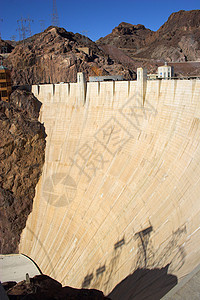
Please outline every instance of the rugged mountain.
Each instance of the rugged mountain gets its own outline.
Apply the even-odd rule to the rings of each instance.
[[[125,67],[121,63],[116,63],[93,42],[89,39],[79,34],[68,32],[65,29],[51,26],[43,32],[27,39],[24,43],[18,43],[14,49],[7,57],[4,61],[4,65],[8,67],[12,70],[12,77],[14,84],[29,84],[46,83],[69,82],[76,82],[77,72],[85,71],[86,77],[94,75],[118,74],[123,75],[127,79],[132,79],[134,76],[134,72]],[[82,47],[89,47],[93,52],[89,55],[77,48]]]
[[[194,61],[200,60],[200,10],[186,11],[183,10],[176,13],[171,14],[167,21],[153,34],[148,45],[148,49],[144,49],[138,54],[136,54],[136,57],[144,57],[146,56],[155,59],[163,59],[167,61],[175,62]]]
[[[149,29],[145,28],[145,26],[140,24],[136,25],[134,25],[124,22],[122,22],[116,27],[112,30],[112,33],[103,38],[100,38],[97,42],[97,44],[106,44],[115,46],[118,48],[132,49],[136,52],[140,49],[146,46],[148,39],[153,35],[153,31]]]
[[[35,187],[39,179],[44,161],[45,139],[45,133],[43,125],[37,120],[41,104],[31,93],[21,90],[16,90],[11,95],[9,104],[0,100],[0,189],[0,254],[17,252],[17,248],[22,230],[25,226],[27,218],[32,208],[32,203],[35,193]]]
[[[163,63],[164,61],[173,62],[179,62],[200,61],[200,10],[184,11],[183,10],[171,14],[167,21],[155,32],[145,28],[143,25],[133,25],[125,23],[120,23],[117,27],[113,29],[112,33],[103,38],[99,39],[97,42],[98,46],[106,52],[112,58],[117,55],[117,50],[112,47],[117,48],[125,53],[125,55],[132,59],[132,68],[137,67],[139,62],[141,66],[146,66],[149,71],[155,71],[158,65]],[[194,73],[193,66],[187,66],[182,69],[179,67],[179,74],[183,73],[183,74],[188,75],[188,73],[185,73],[185,69],[189,70],[190,75],[190,68],[193,75],[198,73],[199,64]]]
[[[2,55],[4,64],[12,70],[12,78],[14,84],[29,84],[46,83],[69,82],[76,82],[76,73],[84,70],[87,80],[89,76],[100,75],[118,74],[123,75],[126,80],[135,79],[135,72],[137,67],[142,66],[147,67],[148,72],[155,72],[158,66],[162,64],[166,61],[173,63],[184,63],[194,61],[200,61],[200,10],[194,10],[192,11],[180,11],[172,14],[164,24],[155,32],[154,32],[140,24],[134,25],[123,22],[113,29],[109,35],[100,39],[95,43],[89,39],[77,33],[67,32],[65,29],[51,26],[41,33],[37,34],[23,42],[18,42],[15,47],[8,41],[1,41],[2,47],[7,45],[10,53]],[[186,75],[199,75],[199,63],[195,66],[187,63],[187,66],[179,65],[176,73],[181,76]],[[93,53],[87,54],[78,48],[88,46]]]

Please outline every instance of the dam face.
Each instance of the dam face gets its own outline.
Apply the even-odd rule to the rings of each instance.
[[[160,268],[170,264],[168,272],[175,275],[180,279],[190,272],[198,265],[200,258],[200,97],[200,81],[173,80],[147,81],[145,95],[140,95],[141,89],[137,82],[87,82],[86,99],[84,103],[83,91],[79,83],[33,86],[32,91],[42,103],[39,121],[44,122],[47,136],[45,163],[43,173],[37,186],[32,212],[29,216],[21,237],[19,251],[31,257],[38,265],[43,273],[47,274],[67,285],[75,287],[98,288],[107,294],[122,280],[138,268]]]

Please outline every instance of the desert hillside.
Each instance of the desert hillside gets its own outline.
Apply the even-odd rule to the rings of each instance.
[[[101,75],[118,74],[123,75],[126,80],[135,79],[135,74],[133,70],[129,69],[119,62],[117,63],[113,60],[93,42],[89,39],[79,34],[68,32],[65,29],[51,26],[44,31],[43,33],[37,34],[23,42],[18,43],[14,49],[4,57],[3,63],[12,71],[12,77],[14,85],[25,84],[52,83],[63,82],[76,82],[77,72],[85,71],[87,80],[89,76]],[[89,55],[80,49],[82,47],[89,47],[91,52]]]
[[[135,25],[123,22],[113,29],[111,33],[95,42],[80,34],[66,31],[64,28],[54,27],[50,26],[44,31],[14,45],[11,41],[1,41],[1,48],[6,47],[9,54],[3,55],[3,63],[12,70],[12,80],[15,85],[22,84],[56,83],[61,82],[76,82],[76,76],[77,72],[85,71],[87,81],[89,76],[104,75],[123,75],[125,80],[132,80],[136,78],[136,69],[141,66],[146,67],[149,73],[155,73],[158,66],[163,64],[166,61],[175,66],[175,72],[177,76],[194,76],[199,75],[200,59],[200,32],[199,28],[200,18],[200,10],[184,11],[183,10],[171,14],[166,22],[155,32],[140,24]],[[81,50],[82,46],[90,48],[90,55]]]

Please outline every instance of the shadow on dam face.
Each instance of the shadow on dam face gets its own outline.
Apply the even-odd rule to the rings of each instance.
[[[136,270],[119,283],[112,291],[108,296],[110,298],[114,300],[128,300],[132,299],[137,300],[141,300],[145,299],[152,300],[159,300],[173,288],[178,282],[178,280],[176,276],[172,274],[168,274],[169,269],[171,272],[176,271],[183,266],[185,258],[184,248],[177,247],[178,241],[182,235],[186,233],[186,226],[181,226],[177,231],[173,233],[171,238],[163,251],[154,262],[155,254],[150,236],[153,230],[153,226],[149,226],[149,227],[135,234],[135,238],[138,243]],[[159,264],[162,265],[175,249],[176,253],[171,262],[171,263],[162,268],[153,268],[151,269],[146,266]],[[145,266],[142,269],[141,266]]]
[[[132,274],[128,276],[116,286],[113,290],[108,296],[111,300],[131,300],[129,299],[140,300],[146,299],[151,300],[159,300],[177,284],[177,277],[171,274],[167,274],[169,265],[167,265],[163,268],[159,269],[158,268],[154,269],[138,269]]]
[[[185,252],[184,247],[178,247],[179,241],[186,233],[186,226],[184,225],[175,230],[165,247],[161,252],[155,250],[153,246],[153,241],[150,236],[153,232],[153,227],[150,226],[134,234],[132,238],[137,244],[135,248],[136,260],[132,267],[133,271],[130,275],[117,285],[115,295],[113,299],[119,294],[119,299],[125,299],[123,295],[125,289],[130,289],[130,294],[137,289],[138,284],[142,283],[145,287],[145,291],[144,296],[151,292],[153,298],[154,292],[156,297],[151,299],[160,299],[158,295],[164,296],[177,282],[177,277],[174,275],[168,275],[167,272],[171,274],[178,271],[184,264],[186,255]],[[120,260],[124,250],[131,242],[131,240],[126,240],[125,235],[123,238],[114,244],[111,260],[100,267],[94,272],[86,275],[82,283],[82,288],[89,288],[93,287],[97,288],[101,281],[102,283],[103,281],[104,287],[108,288],[110,282],[115,275]],[[144,285],[143,280],[144,275],[148,282]],[[170,263],[166,264],[167,261],[169,261],[169,257],[171,257]],[[135,299],[136,298],[129,298],[127,295],[127,299]],[[143,298],[147,300],[152,298]],[[161,268],[164,264],[165,268]],[[166,281],[166,285],[162,283]],[[152,292],[151,290],[152,284],[153,283]],[[139,297],[141,292],[139,289]],[[143,299],[142,297],[137,299]],[[156,289],[157,286],[158,292]]]

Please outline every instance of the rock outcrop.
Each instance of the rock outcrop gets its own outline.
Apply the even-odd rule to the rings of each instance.
[[[41,104],[31,93],[23,90],[16,90],[11,95],[10,103],[0,101],[0,187],[0,251],[2,254],[11,253],[16,253],[21,233],[26,224],[26,220],[32,208],[32,203],[35,193],[35,187],[39,179],[44,161],[45,139],[45,133],[44,126],[37,120]]]
[[[151,39],[149,39],[150,43],[148,46],[148,50],[144,50],[139,54],[141,58],[142,57],[149,56],[154,59],[163,59],[169,62],[174,62],[195,61],[200,60],[200,45],[199,41],[200,37],[200,32],[199,28],[200,24],[200,10],[188,11],[183,11],[183,10],[176,13],[171,14],[167,21],[160,27],[158,31],[154,33]]]
[[[135,78],[134,72],[121,64],[114,61],[93,42],[89,39],[79,34],[68,32],[65,29],[51,26],[43,32],[27,39],[24,43],[18,43],[14,49],[7,57],[4,61],[4,64],[11,69],[13,82],[15,85],[22,84],[54,83],[63,82],[76,82],[77,72],[81,72],[84,71],[88,80],[88,76],[116,74],[122,75],[127,79],[131,79]],[[90,54],[86,53],[79,48],[88,46],[90,50]]]
[[[139,66],[138,65],[147,67],[149,72],[155,72],[158,65],[163,64],[163,62],[180,63],[187,62],[187,66],[179,69],[176,75],[199,75],[199,63],[197,66],[194,73],[193,65],[190,64],[190,61],[200,61],[200,32],[199,28],[200,24],[200,10],[184,11],[183,10],[171,14],[167,21],[155,32],[145,28],[143,25],[134,25],[126,23],[120,23],[117,27],[113,29],[112,33],[102,38],[97,41],[98,46],[114,59],[117,55],[117,51],[112,47],[115,47],[126,54],[126,55],[133,60],[131,64],[133,69]]]
[[[11,53],[14,48],[14,44],[13,46],[11,41],[5,41],[0,39],[0,55],[2,54]]]
[[[106,44],[115,46],[118,48],[124,48],[133,50],[136,52],[140,49],[147,45],[147,42],[149,38],[153,35],[153,31],[149,29],[145,28],[145,26],[140,24],[136,25],[134,25],[124,22],[122,22],[116,27],[112,30],[112,33],[103,38],[100,38],[97,42],[97,44]]]
[[[200,33],[199,29],[200,23],[200,10],[186,11],[181,10],[181,11],[171,14],[167,21],[155,32],[145,28],[143,25],[134,25],[126,23],[120,23],[117,27],[113,29],[112,33],[103,38],[100,38],[97,43],[100,44],[113,45],[124,50],[126,54],[128,54],[133,58],[153,59],[172,62],[176,62],[200,60],[200,42],[199,44]]]
[[[29,299],[39,300],[43,299],[44,300],[62,300],[66,299],[71,300],[80,300],[78,299],[87,300],[103,300],[110,299],[103,295],[103,292],[93,289],[77,289],[66,286],[64,287],[57,281],[46,275],[38,275],[30,279],[30,283],[27,283],[25,280],[20,282],[13,286],[9,289],[7,289],[8,284],[7,282],[4,286],[4,282],[3,285],[7,290],[7,294],[10,299],[18,299],[31,300]]]
[[[149,72],[156,72],[158,66],[164,62],[179,63],[188,62],[189,68],[187,65],[188,72],[185,72],[185,67],[180,69],[177,75],[198,75],[199,65],[193,71],[193,66],[190,66],[190,61],[196,61],[200,62],[200,32],[199,30],[200,10],[185,11],[181,11],[171,14],[167,21],[155,32],[140,24],[134,25],[123,22],[113,29],[111,34],[99,39],[96,43],[78,33],[68,32],[63,28],[50,26],[43,32],[35,35],[27,39],[23,42],[17,42],[16,47],[12,42],[6,41],[1,41],[2,46],[7,45],[9,54],[3,56],[4,65],[8,67],[12,70],[12,80],[15,85],[24,84],[54,83],[63,82],[76,82],[76,76],[77,72],[85,72],[87,80],[89,76],[104,75],[123,75],[125,80],[131,80],[136,78],[136,68],[140,66],[146,67]],[[90,54],[86,53],[79,48],[87,46],[90,50]]]

